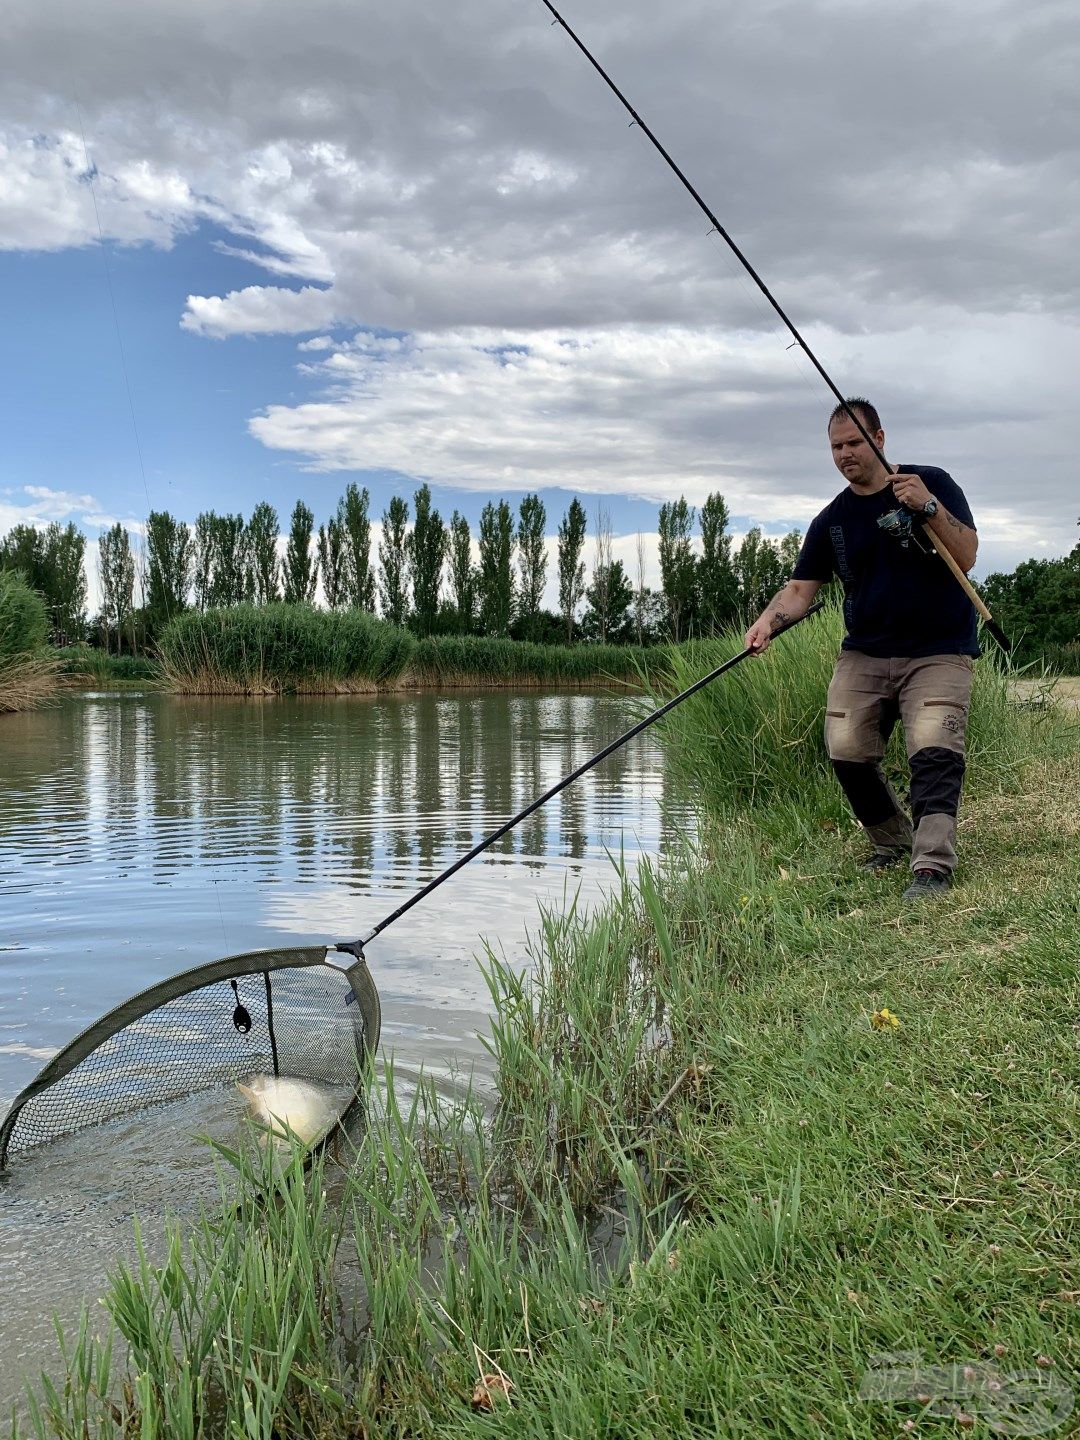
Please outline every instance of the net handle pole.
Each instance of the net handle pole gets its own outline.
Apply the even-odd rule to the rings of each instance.
[[[359,940],[339,943],[336,949],[361,955],[365,946],[472,860],[580,777],[697,692],[758,651],[754,647],[748,647],[721,664],[644,718],[531,802],[528,806],[500,826],[430,881]],[[825,602],[819,601],[810,607],[803,616],[788,621],[774,631],[774,638],[822,609]]]

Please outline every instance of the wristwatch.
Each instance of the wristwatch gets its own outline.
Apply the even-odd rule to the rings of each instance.
[[[936,514],[939,507],[937,500],[932,497],[922,506],[921,514],[927,519],[931,518]]]

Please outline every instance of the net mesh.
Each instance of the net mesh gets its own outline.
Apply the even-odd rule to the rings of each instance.
[[[379,1003],[365,963],[360,959],[344,971],[326,964],[327,950],[319,949],[253,952],[189,971],[131,999],[76,1038],[16,1100],[0,1131],[0,1169],[8,1156],[135,1111],[172,1101],[200,1090],[231,1085],[262,1073],[341,1088],[343,1116],[357,1095],[365,1054],[378,1044]]]

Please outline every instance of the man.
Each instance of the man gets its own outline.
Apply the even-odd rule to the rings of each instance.
[[[974,608],[941,558],[930,551],[924,528],[938,547],[946,547],[966,573],[975,563],[978,536],[963,492],[944,470],[924,466],[884,467],[843,405],[830,415],[828,433],[834,462],[848,485],[810,524],[792,577],[746,633],[746,645],[763,653],[777,627],[804,615],[821,585],[838,574],[843,585],[846,634],[826,699],[825,741],[834,772],[875,849],[861,868],[878,872],[911,858],[913,876],[904,898],[918,900],[946,892],[956,865],[956,817],[964,772],[965,734],[975,656],[979,655]],[[911,823],[880,769],[885,746],[898,718],[902,720],[911,772]],[[876,408],[862,397],[845,402],[883,452],[885,437]],[[879,518],[900,507],[913,519],[913,532],[906,544],[878,524]]]

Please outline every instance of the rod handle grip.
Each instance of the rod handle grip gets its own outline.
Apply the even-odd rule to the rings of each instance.
[[[935,537],[923,530],[933,549],[948,567],[984,621],[991,622],[993,618],[988,607],[973,586],[955,558],[944,544],[937,542]]]

